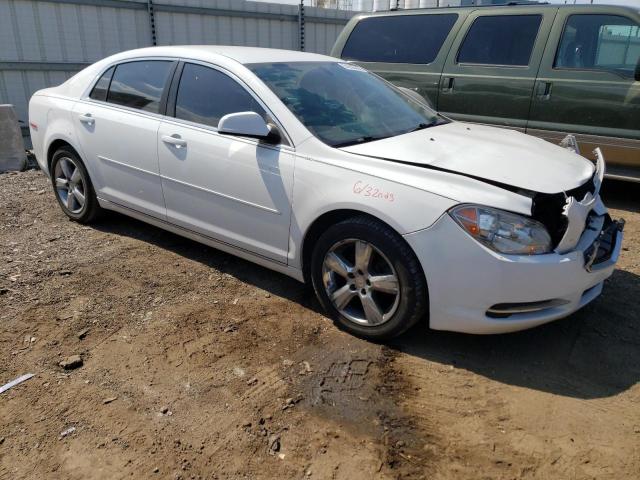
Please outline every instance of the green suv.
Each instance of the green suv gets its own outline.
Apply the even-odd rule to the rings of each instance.
[[[640,181],[640,10],[608,5],[520,5],[512,6],[423,9],[360,14],[352,18],[337,39],[332,55],[361,65],[399,86],[409,88],[426,98],[438,111],[454,119],[513,128],[557,143],[568,133],[574,134],[583,153],[588,157],[596,147],[601,147],[608,164],[607,172],[609,177]]]

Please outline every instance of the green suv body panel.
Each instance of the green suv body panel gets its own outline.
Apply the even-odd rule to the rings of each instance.
[[[357,63],[397,85],[416,91],[425,97],[443,114],[458,120],[513,128],[558,143],[568,132],[575,135],[583,154],[590,156],[596,147],[601,147],[607,160],[609,176],[640,181],[640,87],[638,61],[640,54],[640,9],[607,5],[523,5],[516,6],[449,8],[406,10],[356,15],[346,26],[334,45],[332,55]],[[360,51],[356,52],[348,44],[350,38],[365,21],[370,18],[445,14],[457,16],[430,63],[380,62],[362,60],[376,57],[375,48],[381,49],[380,56],[387,60],[403,48],[403,41],[413,50],[412,40],[401,38],[404,33],[393,32],[398,38],[376,38],[371,41],[371,52],[363,52],[366,38],[359,39]],[[491,37],[491,31],[500,31],[494,44],[483,43],[483,38]],[[519,36],[509,40],[505,32],[510,28]],[[499,56],[494,62],[492,54]]]

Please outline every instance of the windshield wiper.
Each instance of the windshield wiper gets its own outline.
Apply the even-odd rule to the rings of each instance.
[[[340,148],[369,142],[383,139],[389,136],[377,136],[379,137],[371,136],[358,137],[359,138],[331,145],[335,148]]]
[[[430,123],[419,123],[415,128],[411,129],[404,133],[409,133],[425,129],[433,126],[437,124],[438,120],[436,118],[436,120]]]

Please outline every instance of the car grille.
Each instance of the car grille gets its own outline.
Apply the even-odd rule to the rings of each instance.
[[[554,249],[556,247],[564,235],[567,228],[567,219],[563,212],[567,197],[573,197],[580,202],[587,193],[595,193],[596,189],[594,181],[595,174],[585,183],[571,190],[554,194],[548,194],[538,193],[533,197],[532,212],[532,217],[544,225],[547,229],[550,235]]]

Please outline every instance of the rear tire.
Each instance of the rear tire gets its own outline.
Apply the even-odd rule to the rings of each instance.
[[[389,339],[401,334],[426,316],[428,307],[428,297],[426,281],[418,260],[409,246],[400,235],[382,223],[371,218],[358,216],[344,220],[328,228],[320,237],[314,247],[311,262],[311,278],[314,290],[321,304],[331,316],[338,327],[360,337],[376,341]]]
[[[58,203],[65,214],[71,219],[80,223],[89,223],[97,219],[103,211],[99,204],[87,170],[76,152],[70,147],[62,147],[53,154],[50,172],[53,189]]]

